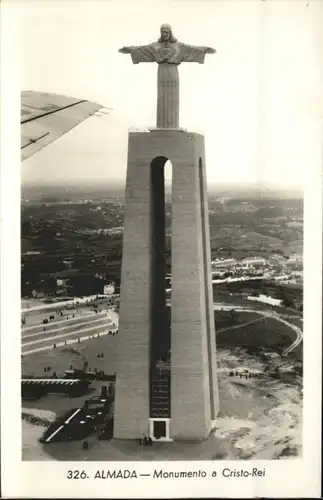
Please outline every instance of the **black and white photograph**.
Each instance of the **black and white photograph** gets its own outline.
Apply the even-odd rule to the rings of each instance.
[[[136,468],[149,462],[147,475],[155,489],[166,479],[186,481],[185,486],[217,476],[238,488],[237,478],[247,483],[250,496],[269,495],[269,465],[290,470],[307,457],[305,422],[315,402],[313,380],[320,386],[320,360],[310,358],[321,346],[320,321],[312,317],[319,295],[311,301],[311,273],[321,273],[314,242],[306,246],[308,229],[321,231],[321,213],[311,213],[311,186],[321,183],[322,128],[322,34],[323,2],[312,0],[143,1],[33,0],[15,5],[19,16],[20,175],[19,192],[19,297],[14,324],[19,327],[20,421],[21,461],[37,471],[39,463],[65,463],[65,479],[133,479],[140,476]],[[281,484],[292,498],[299,489],[291,483],[281,471]],[[318,485],[318,470],[305,467],[307,485]],[[313,427],[321,420],[313,416]]]

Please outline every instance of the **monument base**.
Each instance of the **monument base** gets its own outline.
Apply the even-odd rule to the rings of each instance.
[[[145,460],[150,461],[179,461],[212,460],[218,457],[224,457],[228,451],[228,444],[223,438],[219,438],[212,432],[206,439],[198,441],[199,440],[171,441],[167,442],[163,441],[153,441],[151,445],[141,446],[137,440],[131,440],[113,439],[107,443],[101,441],[101,450],[105,449],[105,460],[122,461],[126,460],[131,461]]]

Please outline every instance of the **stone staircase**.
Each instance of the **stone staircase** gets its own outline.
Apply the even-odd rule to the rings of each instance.
[[[158,362],[156,367],[155,372],[152,379],[151,390],[151,418],[170,418],[170,379],[171,375],[169,363],[162,363]]]

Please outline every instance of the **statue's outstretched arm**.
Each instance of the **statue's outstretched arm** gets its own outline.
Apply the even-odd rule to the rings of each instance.
[[[202,51],[205,53],[216,53],[216,51],[214,48],[206,46],[198,46],[182,43],[181,45],[187,50],[197,50]]]
[[[119,51],[121,53],[127,54],[132,52],[130,51],[135,47],[126,47],[127,46],[120,48]]]
[[[204,63],[204,59],[206,54],[212,54],[216,52],[216,50],[210,47],[201,46],[197,46],[185,44],[180,44],[182,45],[183,53],[183,61],[188,62],[193,62]]]
[[[206,55],[207,54],[211,54],[216,53],[216,49],[215,49],[211,47],[204,47]]]
[[[119,52],[125,54],[131,54],[132,62],[135,64],[142,62],[156,62],[156,51],[153,43],[148,45],[140,46],[126,46],[119,49]]]

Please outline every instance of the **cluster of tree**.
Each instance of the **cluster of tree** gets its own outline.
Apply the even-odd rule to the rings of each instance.
[[[282,299],[284,307],[285,306],[286,307],[299,309],[301,311],[303,310],[303,306],[301,302],[296,308],[296,304],[297,304],[302,301],[303,293],[301,288],[293,288],[288,289],[281,285],[277,287],[276,292],[278,298]]]
[[[27,297],[32,296],[32,292],[36,291],[39,293],[43,293],[46,295],[55,295],[57,289],[56,280],[52,277],[46,277],[41,280],[40,281],[38,273],[33,274],[35,275],[30,274],[28,278],[25,274],[26,273],[22,273],[21,284],[21,293],[23,297]]]

